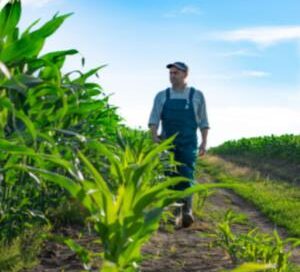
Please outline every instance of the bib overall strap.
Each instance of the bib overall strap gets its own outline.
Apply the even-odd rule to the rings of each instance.
[[[194,92],[195,94],[195,89],[192,87],[191,87],[189,95],[189,103],[191,104],[193,100]]]
[[[167,88],[166,91],[166,100],[169,100],[170,98],[170,88]]]

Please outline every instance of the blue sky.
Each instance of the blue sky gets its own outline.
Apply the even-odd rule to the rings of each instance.
[[[291,133],[300,134],[300,2],[296,0],[248,0],[185,0],[176,1],[166,0],[137,1],[105,0],[80,0],[76,1],[58,0],[24,0],[22,27],[26,26],[36,18],[49,19],[57,10],[61,13],[74,12],[74,14],[49,41],[44,51],[77,48],[86,59],[86,69],[103,64],[109,64],[100,74],[99,82],[108,93],[113,94],[111,102],[119,107],[119,111],[130,126],[146,128],[155,93],[169,86],[168,71],[165,67],[167,63],[179,60],[187,63],[190,67],[188,83],[203,91],[207,101],[208,114],[211,127],[209,134],[209,146],[215,146],[227,140],[262,135]],[[73,57],[66,63],[65,71],[80,68],[80,57]]]

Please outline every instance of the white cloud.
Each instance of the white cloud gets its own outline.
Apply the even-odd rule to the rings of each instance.
[[[203,13],[201,11],[198,7],[190,5],[186,5],[188,6],[183,6],[185,7],[181,8],[180,13],[182,14],[186,14],[190,15],[188,14],[199,15]]]
[[[300,58],[300,40],[299,38],[297,49],[298,57],[298,61]],[[300,88],[300,65],[298,65],[298,80],[299,90]]]
[[[295,41],[300,40],[300,28],[299,24],[294,26],[265,26],[259,27],[245,28],[228,31],[220,32],[213,34],[214,38],[223,40],[228,41],[236,42],[237,41],[246,41],[251,42],[263,47],[271,46],[280,42],[287,41]]]
[[[267,107],[237,107],[215,108],[210,108],[210,121],[211,129],[209,133],[209,145],[214,146],[218,145],[228,140],[239,139],[243,137],[253,137],[273,134],[278,135],[290,133],[293,134],[299,134],[300,124],[300,109],[294,108],[293,109],[286,107],[275,107],[269,106]]]
[[[259,78],[268,77],[272,74],[271,73],[263,71],[253,70],[244,70],[246,71],[242,71],[241,74],[242,77],[252,77]]]
[[[266,106],[266,107],[245,106],[225,107],[214,107],[208,104],[209,108],[208,114],[211,128],[209,132],[208,143],[209,147],[218,145],[228,140],[239,139],[243,137],[253,137],[273,134],[278,135],[290,133],[293,134],[299,134],[300,122],[300,109],[295,108]],[[120,114],[126,118],[125,124],[135,128],[140,127],[146,130],[152,101],[148,106],[137,105],[127,108],[120,108]],[[199,141],[201,138],[199,134]]]
[[[48,3],[56,1],[57,0],[22,0],[22,3],[26,6],[41,7],[42,7],[48,4]]]
[[[38,8],[43,7],[51,2],[59,1],[57,0],[21,0],[22,5],[27,6]],[[0,0],[0,10],[10,1],[8,0]]]
[[[261,78],[270,77],[271,75],[271,73],[265,71],[257,70],[243,70],[243,71],[227,73],[217,74],[219,73],[211,74],[202,74],[197,77],[200,79],[205,79],[224,80],[230,80],[244,78]]]
[[[300,89],[299,87],[298,91],[291,93],[287,95],[287,101],[292,104],[297,105],[299,106],[300,104]]]
[[[252,57],[259,56],[259,54],[251,51],[247,49],[238,49],[240,50],[230,51],[226,52],[218,53],[215,55],[222,57],[240,57],[238,56]]]
[[[166,13],[163,16],[167,18],[173,18],[177,17],[181,15],[201,15],[202,13],[201,9],[199,7],[192,5],[186,5],[177,10],[173,10]]]

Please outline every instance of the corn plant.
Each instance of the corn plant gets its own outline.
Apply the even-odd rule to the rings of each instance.
[[[233,233],[231,226],[234,223],[239,222],[239,216],[235,215],[232,211],[228,211],[225,215],[224,219],[218,224],[216,233],[213,235],[216,239],[214,244],[223,248],[230,256],[233,263],[246,262],[253,262],[258,263],[271,264],[273,267],[271,271],[281,272],[292,271],[293,267],[289,260],[292,250],[300,244],[299,239],[293,238],[289,238],[285,240],[281,239],[276,230],[272,234],[265,234],[261,233],[256,229],[251,230],[245,234],[237,234]],[[289,249],[286,248],[289,243]]]
[[[177,200],[197,191],[206,190],[205,185],[198,185],[183,191],[176,191],[169,188],[184,179],[183,177],[164,177],[164,181],[156,178],[161,169],[160,156],[161,152],[170,149],[172,138],[158,145],[146,145],[138,149],[132,149],[128,146],[108,146],[93,140],[86,143],[89,148],[105,157],[101,171],[105,171],[107,180],[105,180],[99,169],[94,166],[86,155],[79,150],[75,153],[78,159],[76,168],[70,163],[58,158],[58,167],[64,166],[72,174],[72,178],[59,174],[59,171],[53,172],[28,166],[19,166],[24,170],[32,172],[42,178],[58,184],[70,192],[73,197],[77,198],[90,213],[90,219],[93,223],[95,231],[100,237],[103,247],[103,260],[102,271],[137,271],[138,264],[141,260],[141,247],[158,228],[161,215],[165,207]],[[206,187],[214,187],[217,185],[207,185]],[[49,155],[43,157],[49,160]],[[140,141],[145,141],[142,137]]]
[[[269,264],[253,263],[245,263],[232,270],[229,271],[232,272],[252,272],[265,271],[269,271],[274,268],[274,265]]]
[[[54,171],[56,166],[47,161],[37,159],[33,160],[27,153],[14,153],[9,151],[30,150],[29,154],[35,152],[50,154],[64,154],[65,160],[72,160],[73,156],[72,150],[78,147],[87,137],[103,139],[114,141],[117,128],[121,119],[116,112],[116,108],[108,104],[109,97],[105,95],[100,85],[90,82],[90,78],[98,73],[105,65],[100,66],[87,72],[73,71],[63,74],[62,69],[66,58],[78,53],[75,49],[42,53],[44,46],[47,41],[71,14],[57,15],[39,27],[39,20],[32,23],[25,31],[21,32],[18,26],[22,13],[21,0],[8,0],[1,6],[0,15],[0,155],[0,238],[9,241],[33,224],[39,223],[45,223],[49,207],[56,207],[58,202],[62,203],[67,201],[65,191],[54,184],[47,184],[41,179],[32,178],[34,173],[27,173],[9,167],[20,163]],[[11,169],[6,171],[2,169]]]
[[[214,192],[213,190],[206,190],[204,191],[199,192],[195,194],[194,193],[193,202],[193,210],[196,216],[200,218],[203,217],[203,209],[207,200]]]

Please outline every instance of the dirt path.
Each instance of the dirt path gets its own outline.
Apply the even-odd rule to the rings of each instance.
[[[156,272],[161,271],[165,272],[194,271],[220,271],[225,268],[233,268],[229,259],[220,249],[213,249],[209,248],[211,239],[202,234],[206,233],[210,227],[207,223],[197,220],[192,227],[173,231],[167,231],[161,228],[151,240],[143,249],[143,255],[145,259],[142,264],[141,270],[146,272]],[[82,271],[83,268],[75,254],[64,246],[53,243],[47,243],[41,257],[41,264],[30,272],[37,272],[78,271]],[[75,240],[81,244],[89,247],[95,238],[91,236]],[[73,230],[68,230],[69,234],[75,238],[76,234]]]
[[[222,207],[223,210],[230,209],[238,213],[242,213],[246,215],[249,221],[249,225],[253,228],[258,228],[261,232],[270,234],[276,229],[282,238],[287,238],[288,236],[286,231],[282,228],[278,227],[258,211],[250,204],[240,197],[236,195],[232,192],[228,190],[217,190],[219,191],[210,198],[210,203],[215,203],[212,207],[216,208],[217,207]],[[300,265],[300,248],[296,248],[293,252],[291,259],[294,262]],[[249,226],[239,225],[237,231],[241,231],[249,229]]]
[[[231,260],[222,250],[209,247],[213,239],[206,236],[214,227],[213,221],[215,216],[222,216],[228,209],[245,214],[248,218],[252,227],[256,226],[264,232],[272,233],[274,225],[270,222],[249,204],[229,190],[218,190],[209,197],[205,205],[204,212],[205,216],[195,222],[191,228],[169,231],[163,226],[151,240],[143,249],[144,260],[141,266],[141,270],[147,272],[164,271],[162,272],[197,271],[219,271],[232,268]],[[60,271],[82,271],[82,267],[75,255],[65,247],[54,243],[47,243],[41,257],[41,264],[31,272],[38,272],[45,271],[49,272]],[[82,245],[90,245],[95,238],[92,236],[84,236],[84,238],[77,239]],[[198,182],[212,182],[211,177],[203,172]],[[294,252],[293,261],[300,264],[300,255],[299,250]],[[284,237],[286,236],[284,230],[278,229],[279,233]],[[75,236],[74,230],[68,230],[71,236]],[[244,231],[242,225],[237,231]]]

